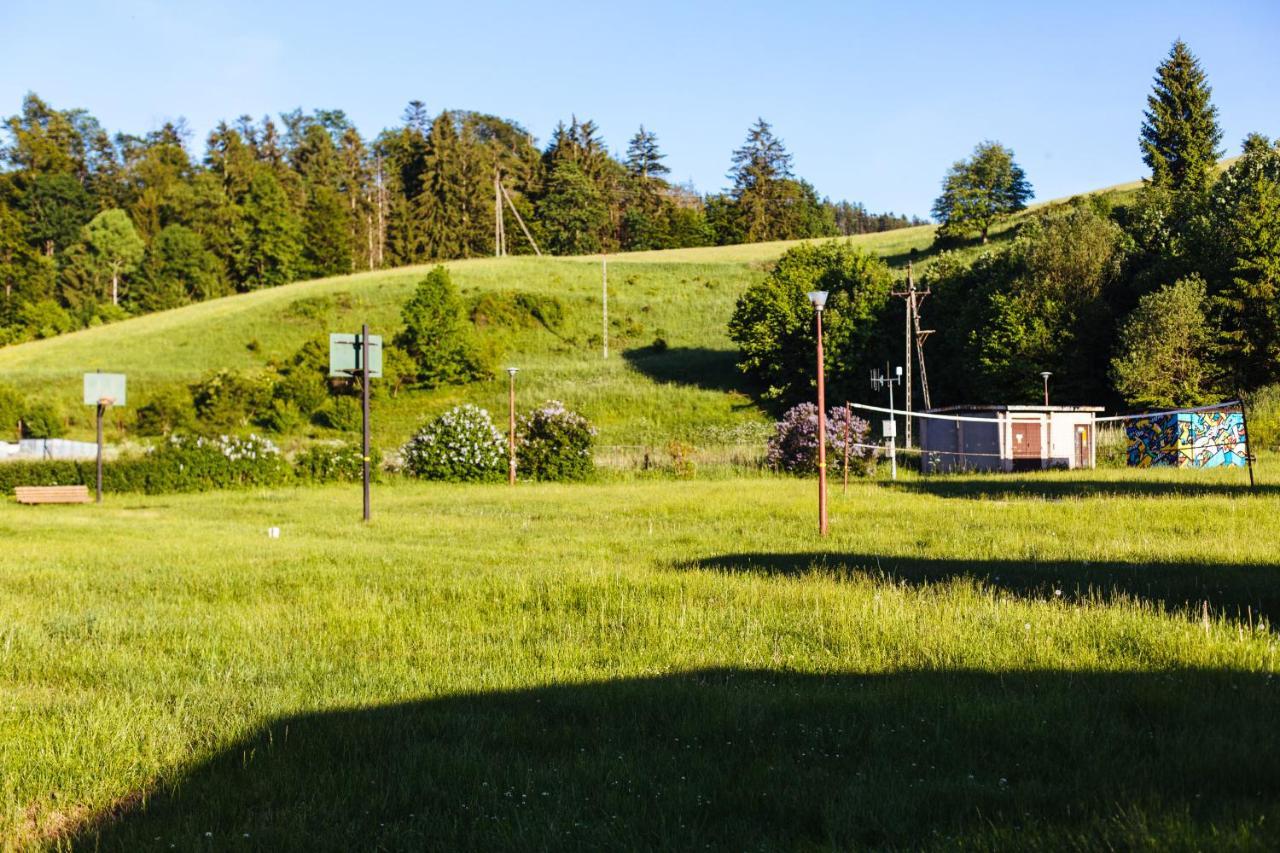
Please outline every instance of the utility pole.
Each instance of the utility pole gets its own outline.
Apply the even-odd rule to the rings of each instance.
[[[926,409],[931,408],[931,403],[925,366],[923,347],[925,339],[935,330],[925,330],[920,327],[919,306],[924,297],[930,295],[931,290],[917,290],[915,286],[912,262],[908,261],[907,274],[907,290],[892,292],[895,297],[904,298],[906,307],[904,336],[905,352],[904,364],[905,368],[904,390],[906,414],[904,448],[910,448],[912,440],[913,382],[912,376],[913,354],[913,345],[919,361],[922,396]]]
[[[537,256],[541,256],[540,250],[515,206],[509,194],[501,183],[499,178],[499,188],[502,195],[506,200],[510,209],[515,217],[524,234],[533,248]]]
[[[502,193],[500,178],[500,171],[495,170],[494,184],[495,200],[495,257],[502,257],[507,255]]]

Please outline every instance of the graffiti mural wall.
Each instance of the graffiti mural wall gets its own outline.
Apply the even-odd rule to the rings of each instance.
[[[1211,411],[1160,415],[1133,420],[1126,425],[1126,434],[1129,441],[1128,465],[1136,467],[1168,466],[1185,467],[1246,466],[1246,439],[1243,416],[1240,412]]]

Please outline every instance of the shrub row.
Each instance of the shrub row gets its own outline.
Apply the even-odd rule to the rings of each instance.
[[[500,480],[506,475],[509,455],[508,438],[496,427],[487,411],[474,405],[464,404],[451,409],[424,425],[402,448],[403,468],[408,473],[426,479],[460,482]],[[518,476],[524,480],[567,481],[586,479],[593,471],[591,447],[595,432],[587,419],[556,401],[548,401],[537,409],[520,417],[517,425],[516,454]]]
[[[103,485],[104,491],[154,494],[203,491],[223,488],[279,486],[298,481],[315,483],[357,480],[361,477],[361,450],[349,444],[339,447],[316,446],[300,453],[292,466],[269,440],[252,435],[246,438],[222,437],[174,436],[142,456],[104,462]],[[96,463],[92,461],[46,460],[0,463],[0,494],[11,494],[15,486],[34,485],[94,485],[96,477]]]

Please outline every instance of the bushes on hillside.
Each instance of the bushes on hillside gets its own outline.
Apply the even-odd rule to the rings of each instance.
[[[462,303],[447,270],[442,266],[437,266],[418,285],[413,295],[402,308],[403,329],[395,336],[394,344],[404,350],[417,366],[419,381],[427,388],[450,384],[461,384],[485,377],[491,372],[485,364],[470,328],[465,322]]]
[[[315,445],[299,453],[294,460],[294,471],[299,480],[314,483],[337,482],[353,482],[363,480],[363,455],[361,445],[349,443],[337,446],[327,445]],[[376,478],[381,466],[381,454],[371,448],[370,464],[372,477]]]
[[[154,392],[149,400],[137,409],[135,423],[135,429],[140,436],[162,436],[191,427],[194,417],[194,409],[190,394],[179,388],[165,387]]]
[[[499,479],[507,469],[507,454],[506,441],[486,410],[471,404],[463,404],[448,411],[423,426],[402,448],[403,465],[406,472],[425,479],[452,481],[482,481]]]
[[[1250,446],[1253,451],[1264,450],[1280,450],[1280,385],[1268,385],[1249,395],[1246,399]]]
[[[818,451],[817,407],[814,403],[805,402],[791,408],[775,426],[775,433],[768,443],[766,458],[768,465],[776,470],[799,474],[813,473],[817,471]],[[860,474],[869,473],[872,463],[872,451],[858,446],[864,444],[869,430],[869,422],[852,415],[848,422],[851,469]],[[826,422],[828,465],[843,459],[845,435],[846,410],[843,406],[829,409]]]
[[[210,373],[191,387],[192,399],[200,426],[205,429],[229,431],[246,426],[259,414],[267,410],[273,395],[272,381],[268,376],[224,369]]]
[[[787,251],[767,278],[750,286],[737,302],[729,327],[729,336],[740,347],[739,368],[758,383],[766,400],[779,406],[800,401],[811,392],[816,333],[813,308],[806,293],[820,289],[830,293],[823,318],[827,364],[832,377],[864,376],[864,369],[881,362],[875,330],[889,297],[893,277],[884,261],[845,242],[831,242],[799,245]]]
[[[517,431],[517,469],[521,477],[526,479],[560,481],[582,480],[591,474],[593,467],[591,447],[595,431],[585,417],[567,409],[560,401],[549,401],[533,411],[519,417]]]

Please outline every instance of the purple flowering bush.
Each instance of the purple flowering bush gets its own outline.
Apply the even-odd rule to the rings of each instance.
[[[787,411],[775,425],[775,433],[768,443],[766,458],[768,465],[776,470],[799,474],[816,473],[818,452],[817,433],[818,408],[814,403],[806,402],[797,405]],[[852,415],[849,419],[850,467],[860,474],[868,473],[872,465],[873,451],[869,448],[857,446],[865,444],[870,427],[868,421]],[[843,463],[846,411],[842,406],[829,409],[826,422],[827,444],[827,460],[830,471]]]
[[[548,401],[538,408],[519,417],[517,429],[517,469],[519,476],[526,479],[558,481],[583,480],[594,471],[591,447],[596,431],[585,417],[568,409],[560,401]]]

